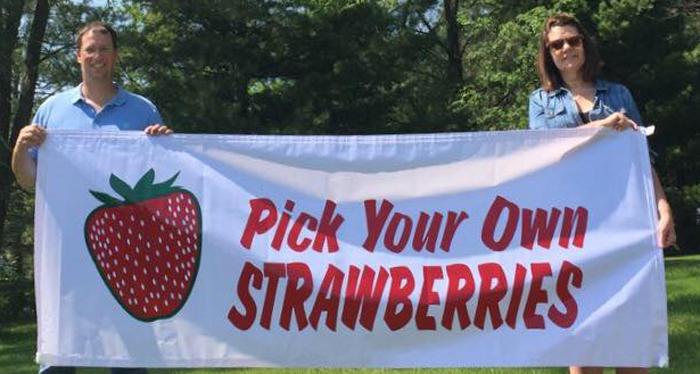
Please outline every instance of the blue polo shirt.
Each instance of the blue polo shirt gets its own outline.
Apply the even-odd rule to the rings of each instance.
[[[561,87],[555,90],[548,92],[540,88],[531,94],[529,102],[529,128],[534,129],[565,128],[581,126],[583,122],[578,113],[578,109],[571,93],[567,88]],[[598,79],[595,83],[596,92],[593,107],[589,113],[591,121],[603,119],[615,112],[624,110],[626,114],[640,126],[643,126],[637,106],[629,90],[623,85]]]
[[[55,95],[46,100],[39,108],[34,116],[33,123],[49,129],[80,130],[93,130],[110,131],[127,130],[140,131],[151,125],[164,123],[157,109],[150,101],[143,97],[127,91],[120,87],[115,95],[102,109],[99,113],[90,105],[86,102],[81,93],[81,85],[74,88]]]
[[[157,109],[150,101],[143,97],[132,93],[119,87],[115,95],[102,109],[99,113],[89,104],[84,99],[81,92],[82,84],[74,88],[52,96],[41,105],[34,116],[32,123],[48,129],[73,130],[122,131],[141,131],[151,125],[164,123]],[[30,148],[29,151],[35,160],[37,157],[37,148]]]

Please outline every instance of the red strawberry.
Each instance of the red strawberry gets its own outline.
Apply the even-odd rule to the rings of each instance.
[[[201,210],[196,197],[190,192],[173,184],[179,172],[167,181],[154,184],[155,171],[151,169],[137,182],[133,189],[126,183],[114,175],[110,175],[110,185],[124,200],[120,200],[102,192],[90,191],[92,195],[104,203],[90,213],[85,222],[85,239],[91,256],[103,280],[119,304],[133,317],[142,321],[152,321],[171,317],[177,313],[189,297],[198,271],[201,253]]]

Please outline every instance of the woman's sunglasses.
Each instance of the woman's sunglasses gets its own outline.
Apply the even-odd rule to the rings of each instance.
[[[556,40],[548,43],[548,47],[555,51],[559,51],[563,48],[565,43],[569,45],[570,47],[575,48],[581,45],[583,41],[583,36],[577,35],[572,37]]]

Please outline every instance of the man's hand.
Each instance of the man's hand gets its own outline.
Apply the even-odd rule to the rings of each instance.
[[[164,125],[160,124],[154,124],[156,125],[151,125],[145,128],[144,133],[148,135],[156,136],[161,135],[169,135],[173,133],[171,129]]]
[[[32,124],[21,129],[18,135],[17,141],[15,147],[17,151],[21,151],[26,152],[29,148],[33,147],[37,147],[41,145],[45,141],[46,137],[46,130],[42,127],[35,124]]]
[[[21,128],[14,148],[12,158],[12,169],[20,186],[29,191],[33,190],[36,177],[36,162],[29,152],[30,147],[39,147],[46,139],[46,130],[42,127],[34,124]]]

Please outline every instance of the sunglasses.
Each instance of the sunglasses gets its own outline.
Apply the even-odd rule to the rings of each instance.
[[[574,48],[579,47],[582,43],[584,38],[580,34],[572,37],[552,41],[548,43],[548,47],[555,51],[559,51],[564,48],[564,44],[568,44],[570,47]]]

